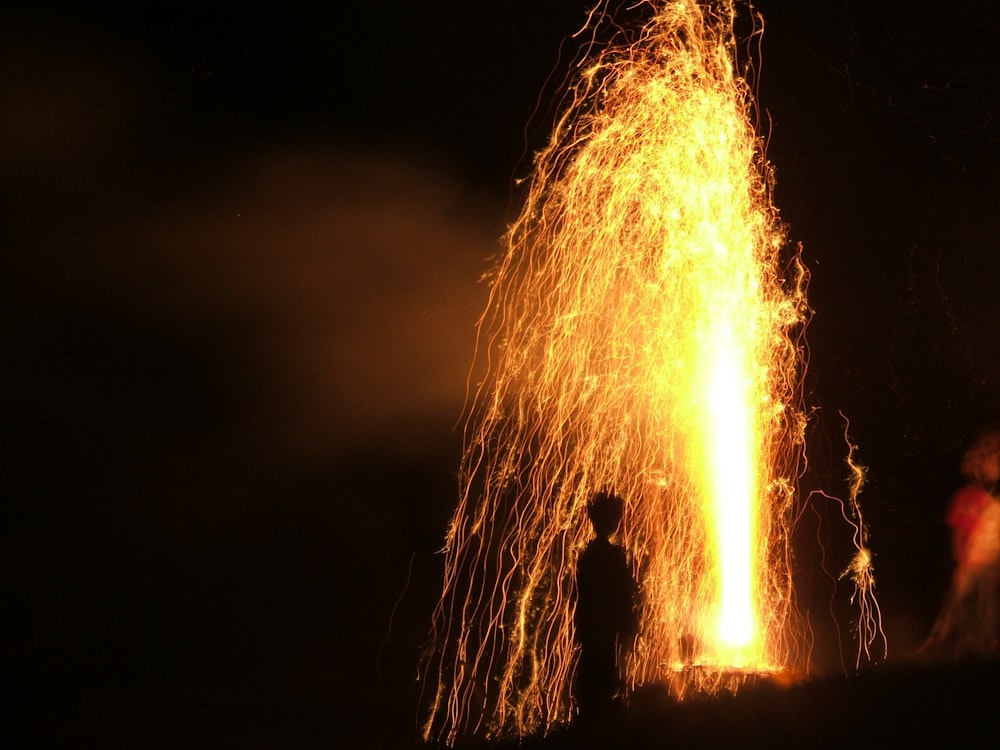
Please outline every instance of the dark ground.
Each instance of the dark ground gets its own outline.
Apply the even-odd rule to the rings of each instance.
[[[766,682],[747,686],[736,694],[672,703],[652,687],[633,696],[629,706],[605,717],[556,729],[548,735],[505,741],[460,741],[457,750],[573,750],[681,748],[879,748],[900,746],[953,748],[992,747],[1000,730],[1000,664],[989,662],[933,664],[911,663],[874,669],[855,676],[809,679],[788,687]],[[414,732],[389,719],[390,730],[376,714],[352,737],[345,735],[343,719],[331,707],[290,699],[289,692],[232,683],[221,692],[208,689],[122,695],[88,695],[68,709],[32,715],[33,725],[17,737],[16,747],[40,746],[53,741],[80,747],[216,748],[221,747],[280,748],[434,748],[420,744]],[[25,717],[20,715],[12,724],[18,728]]]
[[[768,684],[753,685],[733,696],[666,706],[655,696],[638,696],[622,717],[593,725],[572,726],[544,740],[532,740],[519,745],[525,748],[708,748],[713,747],[766,748],[987,747],[995,743],[1000,727],[996,706],[1000,693],[1000,666],[994,662],[929,666],[907,665],[875,670],[850,678],[827,678],[785,687]]]

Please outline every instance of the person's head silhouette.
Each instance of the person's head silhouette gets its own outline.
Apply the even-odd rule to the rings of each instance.
[[[587,508],[589,518],[598,537],[607,539],[616,532],[623,516],[624,508],[624,501],[616,495],[607,491],[596,492],[588,503]]]
[[[965,479],[989,491],[996,487],[1000,479],[1000,428],[991,427],[981,431],[962,457],[960,470]]]

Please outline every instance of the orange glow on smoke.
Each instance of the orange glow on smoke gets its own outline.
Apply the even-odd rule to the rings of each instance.
[[[693,1],[648,3],[653,17],[636,40],[612,44],[582,64],[548,146],[537,155],[529,194],[492,275],[489,305],[480,323],[480,360],[486,364],[467,427],[460,499],[446,540],[444,590],[433,622],[433,647],[421,673],[432,693],[424,737],[452,744],[463,734],[522,735],[570,720],[573,712],[575,564],[592,533],[585,508],[592,493],[611,487],[627,501],[618,541],[627,548],[643,593],[639,635],[622,670],[629,686],[662,682],[677,696],[736,688],[749,676],[799,666],[800,627],[793,604],[789,538],[806,421],[801,406],[807,272],[787,242],[771,197],[771,172],[754,126],[753,97],[735,69],[734,4],[722,2],[715,13]],[[584,32],[593,32],[604,18],[595,12]]]

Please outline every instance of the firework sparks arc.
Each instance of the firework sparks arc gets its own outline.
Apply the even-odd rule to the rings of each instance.
[[[789,532],[806,428],[801,401],[808,273],[787,241],[771,197],[772,177],[754,122],[754,99],[745,80],[736,73],[735,5],[680,2],[642,3],[653,16],[632,42],[611,44],[581,64],[549,143],[537,156],[525,206],[505,236],[504,252],[493,270],[488,306],[480,322],[480,355],[487,363],[467,424],[458,505],[446,537],[444,584],[421,677],[432,694],[423,736],[453,744],[463,734],[522,735],[570,720],[573,714],[575,562],[592,534],[584,508],[593,493],[610,487],[627,502],[618,541],[627,549],[642,590],[639,633],[620,666],[628,686],[662,681],[677,695],[734,687],[748,674],[778,670],[800,660],[790,566]],[[594,10],[589,25],[605,18]]]

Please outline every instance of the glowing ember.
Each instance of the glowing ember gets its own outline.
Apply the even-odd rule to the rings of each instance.
[[[509,230],[479,331],[487,372],[476,394],[461,472],[462,494],[447,537],[445,579],[423,677],[433,690],[424,737],[452,743],[462,734],[525,734],[570,720],[573,712],[575,571],[576,559],[592,535],[585,504],[594,492],[610,487],[627,501],[619,542],[628,549],[643,596],[639,635],[622,670],[629,685],[664,683],[675,694],[736,688],[747,676],[799,665],[800,630],[793,601],[789,540],[806,422],[800,407],[807,273],[786,240],[771,198],[771,171],[753,126],[753,98],[745,81],[735,73],[734,3],[718,3],[718,11],[684,0],[650,5],[654,17],[634,42],[611,45],[584,64],[550,143],[536,158],[534,178],[522,214]]]

